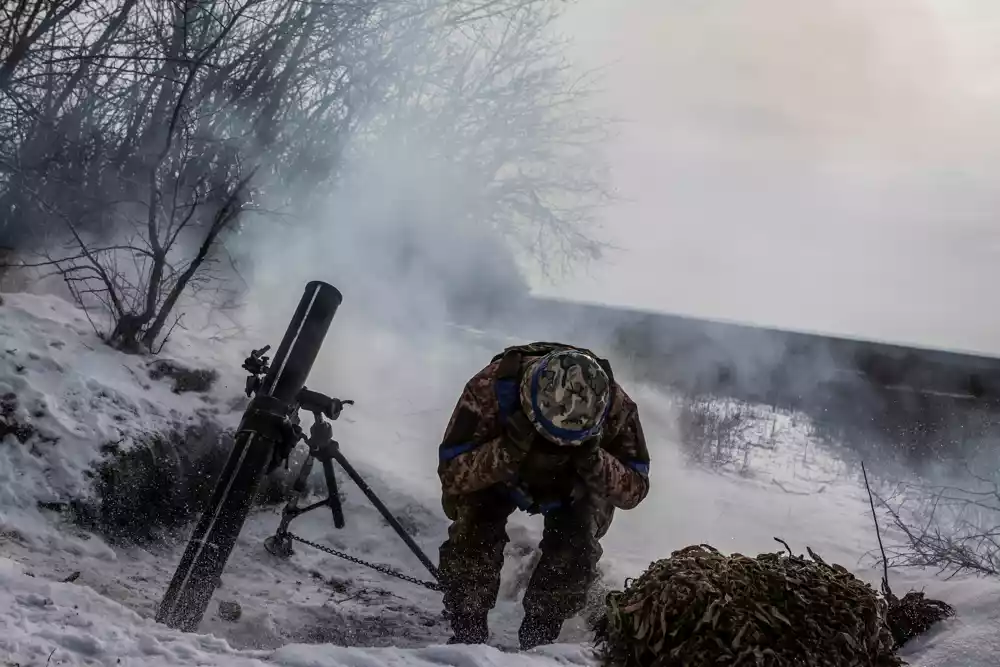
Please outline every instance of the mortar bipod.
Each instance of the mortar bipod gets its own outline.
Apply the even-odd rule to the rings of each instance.
[[[339,444],[332,436],[332,425],[323,419],[322,412],[313,412],[315,421],[305,442],[309,447],[309,453],[295,479],[291,497],[283,509],[281,520],[275,534],[265,540],[265,548],[273,555],[287,559],[293,554],[292,541],[297,540],[316,546],[291,534],[288,529],[292,520],[305,513],[326,506],[330,507],[336,529],[341,529],[346,525],[332,461],[337,462],[436,581],[439,577],[437,568],[341,452]],[[307,482],[312,470],[314,458],[322,463],[329,497],[304,507],[298,507],[299,500],[307,491]],[[359,563],[381,572],[409,581],[415,580],[376,564],[364,562],[331,549],[320,547],[327,552]]]
[[[329,422],[324,421],[322,413],[314,413],[315,420],[310,432],[310,437],[305,439],[309,451],[299,470],[292,487],[291,496],[282,511],[281,520],[274,536],[265,539],[265,548],[274,555],[286,558],[291,556],[293,552],[288,530],[291,521],[302,514],[324,506],[330,506],[335,527],[340,530],[346,525],[337,482],[332,463],[332,451],[340,446],[332,437],[332,428]],[[307,484],[313,468],[313,462],[317,459],[322,463],[328,493],[328,497],[305,507],[298,507],[299,500],[308,492]]]

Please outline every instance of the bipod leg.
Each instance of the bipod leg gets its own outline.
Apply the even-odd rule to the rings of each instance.
[[[293,555],[292,541],[288,535],[288,526],[295,517],[309,509],[299,509],[298,502],[306,490],[307,481],[312,469],[313,459],[312,455],[307,455],[301,466],[293,484],[291,497],[283,508],[281,521],[274,535],[265,540],[264,547],[272,555],[283,558],[287,558]]]
[[[292,541],[288,528],[292,520],[301,515],[323,506],[330,506],[335,527],[342,530],[346,524],[337,482],[330,452],[340,446],[332,438],[332,432],[328,423],[324,421],[321,414],[316,414],[316,422],[313,427],[311,435],[307,442],[310,448],[310,452],[299,471],[293,486],[293,495],[283,509],[281,521],[274,536],[265,539],[265,549],[276,556],[286,558],[293,554]],[[317,457],[321,461],[323,468],[328,494],[327,498],[304,507],[298,507],[298,501],[307,489],[308,478],[311,473],[313,462]]]
[[[323,458],[322,463],[328,491],[328,499],[324,502],[331,508],[334,524],[336,528],[341,529],[345,527],[345,519],[342,506],[339,495],[339,490],[331,458]]]
[[[331,510],[335,527],[341,530],[345,525],[345,519],[339,493],[339,489],[334,469],[332,463],[334,453],[339,450],[339,443],[332,438],[332,427],[329,422],[324,420],[322,413],[314,412],[315,420],[310,433],[310,438],[306,440],[310,450],[310,454],[321,462],[328,491],[328,499],[320,504],[327,504]]]
[[[287,532],[288,525],[295,516],[324,505],[331,507],[336,528],[342,528],[345,524],[342,506],[340,502],[338,486],[332,463],[335,459],[412,552],[437,581],[439,575],[436,567],[360,475],[353,467],[339,449],[339,443],[332,438],[332,426],[324,420],[322,413],[314,412],[315,421],[311,429],[310,438],[306,440],[310,450],[310,454],[322,463],[330,497],[305,508],[287,507],[277,533],[271,540],[274,545],[282,547],[285,542],[289,551],[291,547],[292,536]]]
[[[381,501],[375,493],[348,461],[338,447],[331,452],[332,456],[361,490],[412,552],[437,581],[438,577],[438,570],[415,541],[409,535],[387,507]]]

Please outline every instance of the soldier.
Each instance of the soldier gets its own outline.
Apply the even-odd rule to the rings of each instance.
[[[626,510],[636,507],[648,493],[649,458],[635,403],[614,380],[609,363],[585,349],[558,343],[535,343],[506,349],[467,383],[448,424],[440,449],[439,472],[445,513],[452,522],[448,538],[440,548],[440,571],[446,615],[454,633],[449,643],[476,644],[488,640],[487,616],[498,595],[508,517],[517,509],[545,516],[540,557],[523,598],[525,615],[518,633],[522,651],[557,640],[564,621],[582,611],[603,550],[598,541],[607,533],[615,508]]]

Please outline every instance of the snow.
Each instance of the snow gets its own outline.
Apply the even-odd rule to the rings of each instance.
[[[0,599],[5,631],[0,637],[0,653],[7,664],[28,665],[217,665],[229,667],[260,665],[285,665],[291,667],[440,667],[543,667],[547,665],[589,665],[589,652],[580,646],[554,646],[521,655],[506,654],[492,647],[465,647],[435,646],[413,650],[393,648],[373,649],[291,644],[272,650],[242,650],[233,648],[228,641],[206,634],[185,634],[170,630],[83,585],[50,581],[28,575],[23,566],[7,558],[0,558]]]
[[[90,491],[85,473],[105,442],[139,442],[151,433],[210,418],[232,426],[244,381],[239,365],[248,350],[280,337],[280,329],[218,347],[182,331],[167,349],[168,355],[193,366],[211,366],[223,374],[211,394],[174,394],[168,381],[150,381],[145,359],[117,354],[102,344],[79,311],[56,297],[6,293],[0,312],[0,396],[11,391],[19,397],[17,418],[50,439],[22,444],[9,434],[0,447],[0,660],[3,665],[247,665],[520,667],[593,664],[581,619],[567,623],[558,645],[525,654],[507,652],[515,647],[527,554],[540,536],[540,520],[514,515],[501,598],[491,618],[492,647],[442,647],[447,635],[438,594],[382,575],[298,543],[290,560],[273,558],[262,546],[279,522],[277,510],[260,510],[250,515],[198,634],[181,634],[153,622],[154,611],[178,560],[183,543],[143,547],[114,545],[35,506],[38,501],[62,501]],[[750,554],[776,550],[775,536],[786,540],[797,553],[809,547],[876,585],[881,575],[870,556],[876,545],[865,491],[852,471],[811,439],[807,426],[788,415],[763,413],[755,437],[768,446],[753,449],[747,474],[710,472],[686,466],[676,446],[674,405],[655,388],[625,383],[640,407],[653,458],[651,494],[637,510],[618,513],[605,540],[604,575],[616,587],[674,549],[696,542]],[[356,327],[346,319],[332,335],[309,381],[310,387],[357,400],[333,427],[344,452],[434,560],[447,528],[437,496],[435,446],[463,382],[496,351],[466,340],[447,350]],[[920,667],[980,667],[993,664],[1000,645],[1000,582],[972,579],[941,580],[932,573],[892,571],[890,578],[897,593],[915,588],[956,605],[959,614],[905,648],[905,659]],[[335,530],[328,512],[318,510],[294,521],[291,530],[305,538],[425,579],[426,572],[342,472],[347,527]],[[217,603],[236,600],[244,612],[236,623],[218,618]]]
[[[172,393],[169,381],[151,381],[146,359],[117,353],[99,341],[82,312],[58,297],[20,294],[5,295],[0,322],[0,396],[11,392],[17,396],[16,421],[36,427],[43,443],[31,448],[5,447],[0,459],[0,506],[31,507],[38,501],[55,502],[85,494],[90,486],[83,474],[98,457],[101,444],[120,443],[126,447],[150,434],[198,421],[201,415],[211,414],[221,420],[239,416],[214,396]],[[229,391],[228,399],[235,397],[236,375],[222,380],[222,391]],[[189,360],[198,365],[218,360],[204,357]]]
[[[55,295],[5,294],[0,317],[0,396],[16,395],[13,420],[36,430],[38,436],[22,446],[14,435],[8,433],[0,450],[0,535],[13,535],[40,551],[58,550],[76,556],[86,555],[110,561],[116,560],[115,552],[98,539],[68,535],[41,519],[37,503],[57,503],[90,495],[92,482],[85,474],[101,456],[101,446],[114,442],[126,449],[151,435],[197,423],[207,418],[233,426],[240,416],[225,402],[236,397],[243,378],[223,373],[219,381],[219,391],[211,395],[175,394],[169,381],[151,381],[146,359],[114,352],[97,337],[83,312]],[[189,355],[188,364],[225,368],[240,368],[223,352],[216,349],[215,354]],[[209,349],[182,333],[178,345],[189,350]]]

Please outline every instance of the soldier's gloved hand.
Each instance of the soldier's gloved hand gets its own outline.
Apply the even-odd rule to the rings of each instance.
[[[570,450],[574,466],[579,470],[590,470],[597,464],[600,454],[600,441],[599,437],[593,437]]]
[[[527,454],[533,447],[539,436],[538,432],[525,414],[520,411],[516,411],[507,419],[506,426],[506,433],[507,439],[520,453]]]

